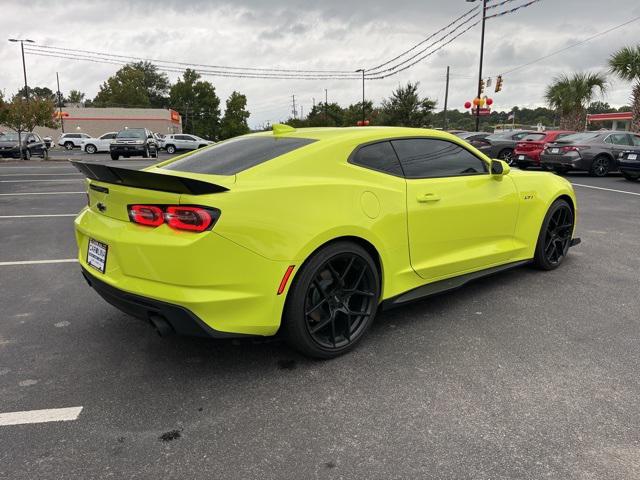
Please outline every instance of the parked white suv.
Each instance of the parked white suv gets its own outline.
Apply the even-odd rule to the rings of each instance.
[[[108,132],[97,138],[89,138],[81,140],[81,149],[87,153],[92,154],[99,152],[110,152],[110,145],[115,138],[116,138],[117,132]]]
[[[186,134],[170,134],[172,135],[167,135],[163,138],[162,145],[169,154],[172,154],[179,150],[194,150],[209,145],[214,144],[215,142],[198,137],[194,135]]]
[[[91,138],[88,134],[82,133],[63,133],[56,143],[60,146],[64,146],[65,149],[70,150],[77,148],[81,148],[81,144],[82,140]]]

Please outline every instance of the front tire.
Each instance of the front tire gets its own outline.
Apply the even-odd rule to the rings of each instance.
[[[351,242],[341,241],[324,247],[307,260],[295,278],[289,291],[283,317],[283,331],[288,344],[303,354],[314,358],[327,359],[339,356],[354,348],[371,325],[377,312],[380,294],[380,277],[375,263],[367,251],[360,246]]]
[[[97,151],[97,147],[91,144],[87,144],[85,148],[85,152],[91,154],[95,154]]]
[[[176,147],[172,145],[168,145],[166,148],[167,153],[172,154],[174,154],[176,151]]]
[[[31,160],[32,155],[30,150],[28,149],[26,149],[23,154],[24,161],[25,160]]]
[[[570,205],[566,200],[558,199],[552,204],[547,213],[541,227],[535,251],[534,260],[534,265],[538,268],[544,270],[552,270],[558,267],[565,259],[569,249],[573,232],[574,224],[574,215]]]
[[[622,175],[626,180],[633,181],[637,181],[639,178],[640,180],[640,173],[636,174],[635,174],[628,172],[622,171]]]
[[[112,160],[117,160],[119,159],[119,155],[117,154],[111,153],[110,156]]]
[[[64,144],[64,148],[67,150],[73,150],[74,146],[75,145],[71,142],[65,142]]]
[[[146,147],[143,153],[143,158],[147,159],[148,158],[150,157],[149,149],[150,148]]]

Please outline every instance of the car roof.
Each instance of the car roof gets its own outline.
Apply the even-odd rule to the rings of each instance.
[[[390,138],[411,137],[429,137],[455,140],[460,141],[460,138],[450,133],[438,130],[423,128],[395,127],[368,126],[364,127],[321,127],[290,129],[274,135],[280,137],[301,138],[325,141],[329,140],[342,141],[346,141],[353,140],[362,143]],[[247,135],[250,136],[272,136],[275,132],[269,131]]]

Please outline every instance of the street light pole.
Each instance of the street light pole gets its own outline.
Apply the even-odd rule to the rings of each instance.
[[[28,39],[18,39],[12,38],[8,41],[16,43],[19,42],[21,46],[21,50],[23,69],[24,79],[25,93],[25,97],[28,103],[29,98],[27,78],[26,69],[26,65],[24,51],[24,42],[31,43],[36,43],[32,40]]]
[[[481,38],[480,51],[479,72],[478,81],[477,98],[480,98],[482,91],[482,82],[483,60],[484,46],[485,30],[486,16],[487,4],[487,0],[482,0],[482,17]],[[476,108],[476,112],[475,131],[479,131],[480,113],[480,105],[478,104]],[[475,0],[467,0],[467,2],[475,2]]]

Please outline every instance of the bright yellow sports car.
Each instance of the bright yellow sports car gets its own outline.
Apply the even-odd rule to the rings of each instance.
[[[138,171],[92,163],[73,162],[87,177],[89,204],[75,220],[79,259],[85,278],[98,293],[121,310],[151,322],[159,332],[220,337],[246,335],[271,336],[280,331],[295,349],[313,357],[330,358],[348,351],[363,337],[381,306],[394,306],[459,286],[472,279],[526,263],[548,270],[558,267],[578,239],[573,237],[577,206],[571,183],[550,173],[513,170],[503,161],[489,159],[470,145],[448,133],[425,129],[378,127],[297,129],[278,124],[272,131],[237,137]]]

